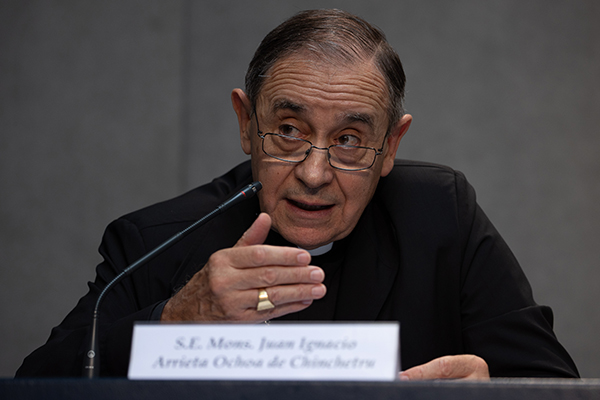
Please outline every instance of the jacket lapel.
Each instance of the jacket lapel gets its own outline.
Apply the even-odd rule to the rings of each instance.
[[[388,214],[375,197],[367,207],[353,232],[349,238],[348,248],[342,268],[340,287],[338,295],[335,319],[347,321],[356,320],[376,320],[386,300],[398,274],[399,264],[399,253],[393,228]]]

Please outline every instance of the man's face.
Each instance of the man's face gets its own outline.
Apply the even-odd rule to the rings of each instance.
[[[379,178],[390,173],[399,140],[410,124],[410,116],[406,116],[384,141],[388,125],[386,109],[388,100],[384,78],[370,62],[349,66],[337,66],[305,57],[291,56],[274,65],[265,81],[256,102],[256,118],[252,117],[250,102],[242,91],[237,88],[231,95],[240,125],[242,149],[251,156],[254,179],[262,182],[263,190],[258,194],[261,210],[269,214],[273,222],[272,227],[289,241],[305,249],[315,248],[345,237],[352,231],[375,191]],[[262,149],[262,140],[257,134],[257,117],[261,132],[288,134],[308,140],[315,146],[325,148],[334,144],[348,144],[379,148],[383,147],[383,154],[377,157],[375,163],[370,169],[359,171],[344,171],[335,169],[328,163],[326,151],[314,149],[303,163],[292,163],[278,160],[265,154]]]

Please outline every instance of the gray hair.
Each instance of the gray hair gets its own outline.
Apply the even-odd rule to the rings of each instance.
[[[262,40],[249,65],[245,79],[246,92],[254,106],[268,72],[277,62],[298,51],[306,50],[321,58],[332,61],[349,63],[359,61],[372,60],[386,81],[388,96],[388,133],[393,125],[404,115],[404,90],[406,78],[399,57],[387,41],[383,32],[359,17],[344,11],[334,9],[330,10],[309,10],[298,13],[275,28]]]

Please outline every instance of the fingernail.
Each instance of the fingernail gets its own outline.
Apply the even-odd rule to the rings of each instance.
[[[322,285],[312,288],[311,292],[313,296],[318,297],[322,297],[325,293],[326,290],[324,286]]]
[[[322,282],[324,278],[324,273],[320,268],[316,268],[310,272],[310,279],[313,281],[318,282]]]
[[[402,373],[400,373],[399,376],[399,380],[403,381],[407,381],[411,379],[406,375]]]
[[[300,253],[297,257],[297,262],[300,264],[308,264],[310,261],[310,256],[308,253],[302,252],[304,253]]]

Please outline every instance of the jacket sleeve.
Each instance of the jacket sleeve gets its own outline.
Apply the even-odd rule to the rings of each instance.
[[[53,329],[47,343],[26,357],[16,376],[81,376],[86,355],[90,345],[90,328],[96,303],[99,295],[109,282],[135,261],[212,210],[236,190],[251,182],[251,170],[249,161],[239,165],[207,185],[201,186],[177,197],[136,211],[114,221],[107,227],[99,249],[103,262],[97,266],[95,281],[88,283],[89,291],[59,325]],[[164,251],[118,283],[105,295],[99,308],[98,329],[98,343],[99,375],[104,376],[126,376],[129,362],[133,326],[135,322],[156,319],[161,307],[185,281],[199,266],[189,264],[188,255],[201,245],[208,255],[219,249],[234,244],[241,234],[235,229],[214,230],[209,223],[197,230]],[[235,221],[237,227],[241,219],[250,219],[247,226],[253,221],[258,202],[257,198],[226,213],[228,221]],[[242,233],[246,228],[240,227]]]
[[[90,344],[90,330],[95,304],[102,289],[128,265],[135,261],[147,251],[142,237],[135,225],[125,219],[119,219],[109,225],[104,235],[100,248],[104,261],[96,267],[96,281],[88,283],[89,291],[59,325],[53,329],[47,342],[27,357],[17,372],[16,377],[35,376],[81,376],[83,372],[84,359]],[[127,277],[107,293],[99,309],[98,342],[98,353],[101,376],[125,376],[127,372],[133,325],[135,321],[150,320],[153,308],[161,302],[148,296],[149,284],[144,273],[139,274],[135,272],[131,277]],[[168,297],[167,292],[161,297]]]

